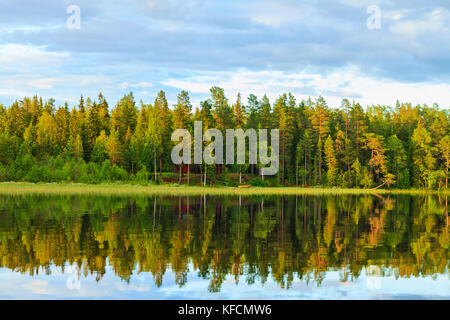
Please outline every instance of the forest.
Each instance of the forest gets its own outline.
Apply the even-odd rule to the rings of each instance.
[[[448,187],[448,171],[450,164],[449,112],[437,106],[417,105],[397,101],[395,107],[382,105],[362,106],[357,102],[344,99],[340,106],[329,106],[322,96],[297,102],[291,93],[279,95],[272,103],[265,94],[261,99],[250,93],[246,102],[239,94],[230,101],[221,87],[211,87],[211,97],[195,106],[191,104],[188,92],[181,90],[174,105],[169,107],[164,91],[160,91],[152,104],[136,102],[132,92],[127,94],[111,107],[101,92],[96,99],[81,97],[78,104],[57,106],[54,99],[43,100],[37,96],[17,100],[9,106],[0,105],[0,181],[105,183],[120,182],[143,184],[174,183],[192,185],[235,186],[244,183],[256,186],[291,186],[353,188],[442,189]],[[175,143],[170,140],[174,129],[183,128],[193,131],[193,121],[202,121],[204,130],[215,128],[223,131],[228,128],[279,129],[280,166],[277,176],[261,177],[261,164],[207,165],[174,166],[169,155]]]

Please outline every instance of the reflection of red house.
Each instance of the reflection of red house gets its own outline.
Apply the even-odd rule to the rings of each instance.
[[[184,202],[180,204],[174,204],[173,207],[173,212],[175,212],[176,213],[182,211],[180,212],[187,213],[191,211],[189,210],[198,210],[200,209],[200,205],[197,203],[192,203],[188,205],[186,205],[188,204]]]
[[[187,173],[189,171],[188,169],[188,165],[182,165],[182,171],[183,173]],[[180,171],[180,167],[179,165],[175,165],[174,168],[174,172],[179,173]]]
[[[186,205],[181,205],[181,212],[185,213],[188,212],[188,208],[188,206]],[[173,207],[173,211],[176,212],[180,210],[180,207],[178,205],[174,205]],[[189,207],[190,208],[192,208],[192,206]]]

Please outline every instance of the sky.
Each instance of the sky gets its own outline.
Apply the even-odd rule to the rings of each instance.
[[[174,104],[180,90],[188,90],[195,108],[200,101],[209,97],[209,89],[215,85],[223,87],[230,102],[234,102],[239,91],[245,99],[251,92],[260,98],[265,94],[273,101],[283,92],[292,92],[298,100],[323,96],[331,107],[339,107],[343,98],[360,102],[363,106],[377,104],[394,106],[397,99],[414,105],[438,103],[441,108],[450,108],[450,0],[310,0],[306,1],[280,0],[217,1],[209,0],[0,0],[0,104],[9,105],[15,100],[36,94],[45,98],[55,98],[57,103],[75,105],[81,94],[95,98],[101,91],[112,105],[131,90],[137,101],[152,103],[159,90],[165,90],[169,103]],[[74,28],[75,13],[67,8],[76,5],[80,11],[79,28]]]
[[[257,276],[254,284],[247,283],[248,275],[239,276],[237,285],[233,275],[226,276],[219,292],[211,293],[207,291],[211,280],[201,278],[191,263],[188,264],[185,286],[181,287],[177,285],[175,273],[169,266],[164,274],[161,287],[157,287],[152,272],[135,272],[131,275],[129,283],[117,276],[108,262],[105,271],[100,281],[96,281],[96,273],[78,278],[76,268],[66,265],[64,272],[58,267],[50,266],[50,274],[46,274],[44,268],[37,274],[33,276],[12,271],[5,268],[0,268],[0,298],[5,299],[145,299],[185,300],[232,299],[276,300],[280,299],[315,300],[325,299],[332,300],[378,300],[383,299],[394,300],[425,299],[442,300],[449,299],[449,287],[448,274],[439,274],[434,276],[408,277],[402,277],[396,278],[392,269],[383,269],[388,274],[383,277],[367,275],[365,270],[355,278],[348,281],[340,281],[342,275],[340,271],[327,271],[323,273],[324,279],[320,285],[313,278],[308,282],[295,276],[288,290],[282,287],[270,276],[263,285]]]

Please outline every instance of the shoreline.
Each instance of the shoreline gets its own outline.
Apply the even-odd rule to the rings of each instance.
[[[15,182],[4,182],[0,184],[0,195],[77,195],[165,195],[169,196],[188,195],[214,195],[233,196],[284,195],[368,195],[397,194],[426,195],[433,194],[446,195],[450,193],[448,190],[419,190],[415,189],[411,190],[363,189],[321,188],[283,187],[254,187],[248,188],[200,186],[168,185],[151,185],[147,186],[127,184],[92,184],[70,183],[37,183]]]

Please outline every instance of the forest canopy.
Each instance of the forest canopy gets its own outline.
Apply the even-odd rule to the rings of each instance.
[[[245,103],[240,94],[230,102],[221,87],[211,87],[211,97],[193,108],[187,91],[181,91],[175,104],[170,107],[163,91],[159,92],[153,104],[137,103],[131,93],[124,95],[112,108],[101,93],[94,99],[81,97],[78,105],[69,107],[68,103],[56,107],[54,99],[44,100],[36,96],[15,101],[11,106],[0,105],[0,181],[59,182],[98,183],[120,181],[136,182],[142,184],[168,182],[172,176],[180,182],[191,184],[217,184],[234,185],[245,182],[263,186],[314,186],[351,188],[446,189],[450,162],[449,111],[440,109],[438,105],[431,106],[397,102],[395,106],[374,105],[363,108],[359,103],[343,99],[340,106],[329,107],[323,97],[299,101],[290,93],[281,95],[272,103],[265,94],[261,99],[250,93]],[[203,165],[175,166],[169,158],[174,142],[170,141],[173,129],[182,128],[193,131],[193,121],[202,121],[204,130],[216,128],[223,131],[228,128],[280,129],[280,168],[277,175],[269,178],[260,176],[261,165]]]

